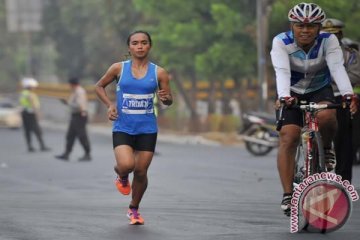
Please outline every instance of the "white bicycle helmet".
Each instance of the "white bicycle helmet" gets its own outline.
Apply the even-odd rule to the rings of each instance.
[[[300,3],[296,5],[289,11],[288,16],[288,18],[290,22],[306,23],[322,23],[326,18],[325,12],[317,5],[313,3]]]

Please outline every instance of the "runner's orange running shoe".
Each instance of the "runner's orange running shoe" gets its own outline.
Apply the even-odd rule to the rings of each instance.
[[[127,216],[128,217],[130,221],[129,224],[132,225],[143,225],[144,223],[144,219],[143,219],[138,211],[138,209],[132,208],[130,209],[128,209]]]
[[[115,181],[115,184],[119,192],[123,194],[124,195],[129,195],[131,191],[131,188],[130,183],[128,177],[123,179],[121,179],[118,175]]]

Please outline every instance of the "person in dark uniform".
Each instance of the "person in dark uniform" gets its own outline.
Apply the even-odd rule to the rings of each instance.
[[[85,90],[79,83],[79,78],[70,78],[68,81],[72,89],[72,93],[67,101],[62,99],[62,102],[66,104],[70,107],[71,115],[70,121],[67,132],[66,137],[66,145],[64,153],[60,155],[54,156],[58,159],[63,160],[69,160],[69,156],[72,151],[76,138],[78,138],[84,150],[84,156],[78,159],[81,161],[90,161],[91,159],[90,151],[91,149],[86,127],[88,120],[88,111],[87,113],[88,104],[87,95]]]
[[[352,178],[352,170],[353,160],[355,156],[354,142],[354,129],[358,129],[360,117],[359,113],[357,113],[352,117],[347,109],[338,109],[337,112],[338,130],[335,139],[335,149],[337,161],[335,173],[341,175],[343,180],[347,180],[351,182]],[[360,87],[360,57],[357,50],[346,45],[342,44],[344,23],[338,19],[328,18],[322,24],[322,30],[336,35],[340,43],[344,58],[344,65],[352,85],[356,94],[360,93],[359,89]],[[337,102],[341,103],[343,99],[334,81],[332,81],[332,85]]]
[[[34,133],[39,142],[41,151],[46,151],[51,150],[45,144],[42,135],[42,131],[38,121],[39,121],[40,109],[40,103],[38,97],[34,92],[33,89],[37,87],[39,83],[35,79],[31,78],[24,78],[21,83],[23,88],[21,92],[19,101],[22,108],[22,118],[25,136],[26,141],[29,153],[36,151],[32,144],[31,135],[32,131]]]

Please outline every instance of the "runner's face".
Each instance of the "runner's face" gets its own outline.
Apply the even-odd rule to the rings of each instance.
[[[300,47],[309,46],[307,45],[313,44],[320,31],[320,24],[306,23],[292,23],[292,28],[296,42]]]
[[[129,46],[130,55],[136,58],[146,58],[149,52],[151,47],[150,42],[146,34],[142,33],[137,33],[133,35],[132,35],[130,39]]]

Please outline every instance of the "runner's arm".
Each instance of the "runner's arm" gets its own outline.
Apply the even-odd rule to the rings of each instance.
[[[158,67],[157,73],[158,79],[159,89],[157,93],[162,103],[169,106],[170,105],[173,103],[173,100],[171,92],[170,83],[170,79],[169,75],[166,71],[166,70],[160,67]]]
[[[116,107],[107,95],[107,94],[105,90],[106,86],[108,85],[116,79],[119,75],[121,71],[122,67],[121,63],[113,63],[106,72],[95,85],[95,91],[98,97],[108,108],[108,118],[111,120],[115,120],[117,117],[117,111]]]

